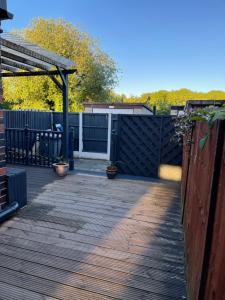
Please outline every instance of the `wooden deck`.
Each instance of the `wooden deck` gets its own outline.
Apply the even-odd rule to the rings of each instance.
[[[110,300],[114,299],[129,300],[172,300],[185,298],[185,288],[182,231],[180,224],[180,202],[178,189],[176,185],[163,182],[150,182],[121,179],[109,180],[104,177],[78,174],[69,175],[63,179],[57,179],[52,170],[27,167],[29,204],[14,217],[2,225],[0,229],[0,300],[52,300],[56,299],[69,300]]]

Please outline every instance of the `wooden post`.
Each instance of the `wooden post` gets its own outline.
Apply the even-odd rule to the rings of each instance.
[[[110,112],[108,115],[108,134],[107,149],[107,160],[110,160],[111,144],[111,140],[112,126],[112,115]]]
[[[82,157],[83,147],[83,114],[81,111],[79,114],[79,158]]]
[[[63,78],[64,76],[63,85],[63,155],[65,160],[68,160],[68,144],[69,140],[68,125],[68,74],[67,72],[63,72]]]

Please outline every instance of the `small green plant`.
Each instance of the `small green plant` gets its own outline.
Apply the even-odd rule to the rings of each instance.
[[[56,163],[60,164],[64,164],[67,163],[67,162],[64,156],[62,155],[56,158]]]
[[[196,121],[202,121],[207,122],[209,130],[208,131],[204,133],[203,137],[200,139],[199,144],[200,149],[203,150],[207,141],[208,140],[210,131],[218,120],[225,120],[225,108],[207,107],[209,108],[199,109],[186,113],[182,116],[178,117],[175,123],[175,139],[179,142],[183,141],[183,137],[187,137],[186,138],[187,143],[192,143],[191,138],[191,132],[194,125]]]
[[[110,162],[109,166],[112,167],[117,167],[118,168],[120,164],[126,164],[122,161],[110,161]]]

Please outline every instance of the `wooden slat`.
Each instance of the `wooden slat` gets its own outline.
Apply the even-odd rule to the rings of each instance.
[[[174,280],[174,275],[177,279],[174,285],[178,285],[185,282],[182,268],[176,270],[175,275],[171,268],[169,268],[165,271],[160,270],[136,263],[134,264],[122,260],[118,260],[98,255],[91,253],[91,260],[86,260],[87,254],[80,250],[72,249],[68,249],[56,246],[53,247],[50,245],[39,242],[32,241],[20,238],[8,236],[1,233],[0,240],[2,244],[15,247],[18,251],[19,254],[20,249],[33,251],[46,255],[51,255],[52,259],[55,261],[63,259],[63,263],[67,264],[67,260],[71,261],[69,264],[75,268],[76,264],[79,271],[83,264],[90,266],[101,267],[107,270],[109,269],[111,274],[111,270],[116,271],[122,271],[128,275],[123,275],[130,279],[134,278],[134,275],[142,277],[149,279],[147,280],[153,279],[167,283],[170,278]],[[9,249],[7,250],[11,253]]]
[[[54,282],[58,284],[63,284],[70,287],[77,288],[83,290],[85,286],[85,290],[91,292],[99,294],[110,297],[117,298],[121,300],[134,299],[141,299],[150,298],[151,295],[153,300],[156,293],[157,296],[159,289],[161,294],[165,296],[164,298],[167,299],[171,298],[180,300],[177,294],[180,290],[175,287],[169,291],[165,288],[163,289],[162,284],[152,281],[151,287],[150,285],[147,291],[142,287],[140,290],[138,287],[134,288],[126,285],[125,286],[119,283],[113,283],[103,279],[94,278],[90,276],[86,276],[76,273],[35,263],[3,255],[1,255],[0,266],[12,270],[22,272],[22,273],[42,278],[46,280],[50,279]],[[120,292],[126,290],[125,294]],[[123,282],[123,279],[120,280]]]
[[[56,239],[61,243],[61,240],[65,240],[65,244],[69,245],[74,242],[74,244],[80,243],[87,244],[87,246],[92,245],[103,248],[112,249],[116,249],[122,252],[128,252],[132,254],[158,259],[162,261],[162,255],[164,255],[163,260],[168,261],[179,263],[179,262],[183,263],[183,259],[179,255],[179,249],[181,253],[182,249],[180,246],[180,250],[176,243],[173,245],[167,245],[160,240],[157,242],[152,243],[152,249],[148,249],[144,243],[140,245],[136,245],[132,240],[126,241],[129,237],[125,238],[127,239],[117,241],[112,239],[106,235],[103,242],[101,246],[101,239],[96,237],[88,236],[77,233],[72,233],[60,230],[49,229],[49,228],[26,224],[18,222],[11,222],[11,224],[6,224],[3,228],[4,231],[6,227],[10,229],[12,233],[13,229],[17,230],[19,229],[28,234],[32,233],[36,233],[49,236]],[[173,251],[174,247],[176,249]]]
[[[0,295],[0,299],[3,300],[44,300],[42,299],[49,300],[58,300],[55,298],[49,297],[40,293],[36,293],[29,290],[24,289],[13,285],[1,282],[0,283],[0,291],[1,291]]]
[[[19,63],[15,61],[10,60],[2,57],[1,60],[3,64],[14,67],[20,69],[22,69],[28,71],[32,71],[33,69],[33,68],[27,65]]]
[[[101,265],[84,263],[80,261],[76,261],[69,258],[55,256],[48,253],[42,253],[35,250],[30,250],[23,248],[16,247],[2,243],[0,246],[0,253],[8,256],[18,258],[27,261],[33,262],[52,267],[80,274],[94,278],[98,278],[104,280],[141,289],[148,291],[151,291],[151,285],[149,285],[149,278],[151,277],[153,281],[153,285],[162,282],[168,283],[172,286],[176,285],[175,286],[182,289],[184,287],[182,278],[181,276],[180,281],[174,283],[173,276],[172,274],[165,272],[161,272],[154,269],[153,270],[149,269],[149,274],[141,273],[138,275],[132,274],[132,277],[127,275],[131,272],[126,272],[126,269],[116,270],[112,268],[114,262],[112,262],[111,266],[106,266],[102,267]],[[124,282],[121,278],[125,278]]]

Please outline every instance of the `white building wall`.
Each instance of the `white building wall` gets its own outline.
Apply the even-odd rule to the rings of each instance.
[[[95,107],[91,108],[92,107],[87,107],[86,109],[85,107],[85,112],[88,113],[100,113],[123,114],[143,114],[152,115],[152,112],[145,108],[146,107],[138,108],[103,108],[99,108]]]

